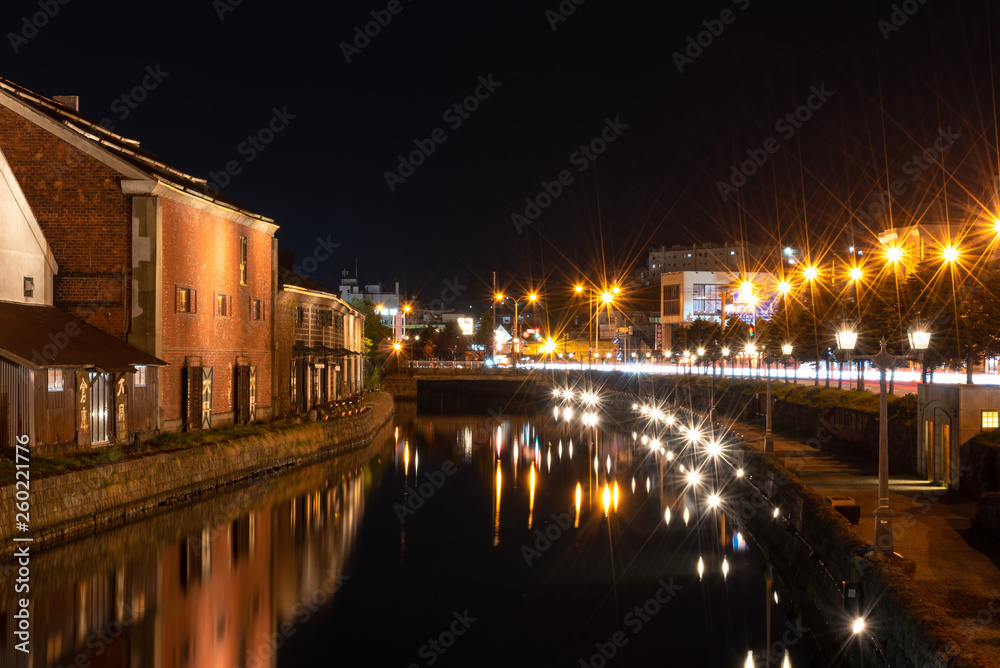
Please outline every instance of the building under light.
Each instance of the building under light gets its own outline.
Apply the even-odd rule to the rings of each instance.
[[[720,322],[724,316],[727,320],[734,316],[751,324],[757,320],[770,318],[778,302],[778,280],[772,273],[758,272],[742,275],[736,272],[724,271],[679,271],[663,273],[660,277],[661,297],[661,321],[663,329],[662,350],[670,350],[673,332],[678,327],[699,318]]]

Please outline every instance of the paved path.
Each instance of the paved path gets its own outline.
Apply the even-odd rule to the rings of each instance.
[[[942,607],[963,630],[958,639],[962,645],[971,644],[1000,667],[1000,539],[972,527],[977,503],[958,493],[910,475],[891,475],[890,480],[890,506],[893,512],[895,551],[916,563],[915,586],[927,599]],[[822,496],[851,496],[861,508],[861,519],[855,530],[862,539],[871,543],[874,536],[874,511],[877,506],[877,462],[834,455],[806,445],[794,439],[775,435],[775,452],[800,479]],[[763,428],[742,422],[731,422],[730,429],[743,434],[750,445],[763,449]]]

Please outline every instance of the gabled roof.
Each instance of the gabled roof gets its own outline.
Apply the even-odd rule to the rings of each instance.
[[[56,124],[51,130],[73,144],[84,143],[131,168],[133,173],[124,175],[135,181],[154,180],[172,189],[257,221],[267,227],[276,228],[273,220],[252,212],[226,197],[208,185],[206,180],[189,175],[171,166],[142,148],[137,140],[129,139],[108,130],[74,110],[0,77],[0,103],[31,120],[35,120],[18,108],[19,105]],[[113,168],[121,170],[123,165],[109,163]]]
[[[342,299],[337,292],[301,275],[292,268],[279,262],[278,273],[278,282],[279,290],[305,292],[328,298],[342,305],[351,311],[359,313],[358,309],[348,302]]]
[[[51,306],[34,305],[0,301],[0,322],[4,323],[0,336],[0,354],[10,357],[20,364],[42,368],[85,368],[96,367],[108,372],[122,372],[133,371],[135,366],[165,366],[167,363]]]

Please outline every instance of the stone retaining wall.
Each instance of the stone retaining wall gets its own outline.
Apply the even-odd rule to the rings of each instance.
[[[860,606],[872,632],[892,666],[948,666],[952,668],[982,668],[991,664],[968,644],[958,625],[950,620],[942,609],[921,599],[903,573],[856,535],[848,522],[818,495],[807,487],[776,458],[753,449],[746,449],[743,454],[745,471],[742,500],[735,514],[764,552],[767,560],[777,562],[785,583],[799,589],[803,613],[819,615],[810,622],[827,627],[814,634],[826,656],[841,655],[858,666],[883,666],[869,642],[851,639],[850,626],[853,619],[845,610],[841,587],[843,581],[859,583],[861,594]],[[779,507],[779,518],[773,518],[773,507]]]
[[[772,415],[773,432],[791,437],[823,450],[878,461],[879,416],[866,411],[833,406],[813,407],[782,400],[775,400]],[[717,393],[717,415],[744,421],[763,421],[757,410],[764,411],[766,402],[764,383],[748,381],[735,383],[727,380],[729,391]],[[915,424],[895,417],[890,407],[888,430],[890,473],[916,473],[917,431]],[[710,402],[710,388],[700,385],[689,386],[679,385],[677,393],[679,404],[707,414]]]
[[[286,430],[238,440],[166,452],[31,481],[30,492],[30,530],[26,535],[15,532],[15,484],[0,486],[0,556],[12,553],[14,534],[32,536],[35,548],[94,532],[192,496],[279,469],[314,461],[366,445],[375,434],[394,414],[392,395],[381,393],[366,398],[367,410],[359,414],[325,422],[306,423]]]
[[[980,437],[976,437],[960,446],[960,460],[962,464],[960,471],[960,490],[972,497],[981,500],[984,495],[1000,491],[1000,447],[983,441]]]

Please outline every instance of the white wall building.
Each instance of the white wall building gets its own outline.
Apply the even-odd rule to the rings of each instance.
[[[679,326],[699,318],[720,322],[724,312],[727,319],[736,316],[748,322],[769,318],[773,312],[777,290],[777,280],[772,273],[764,272],[754,272],[746,274],[727,271],[679,271],[660,274],[661,312],[661,321],[663,328],[663,350],[670,348],[671,332]],[[746,283],[752,284],[750,291],[742,286]]]
[[[0,301],[53,305],[53,276],[58,273],[58,264],[14,176],[6,159],[0,151],[0,264],[4,269],[0,274]]]

